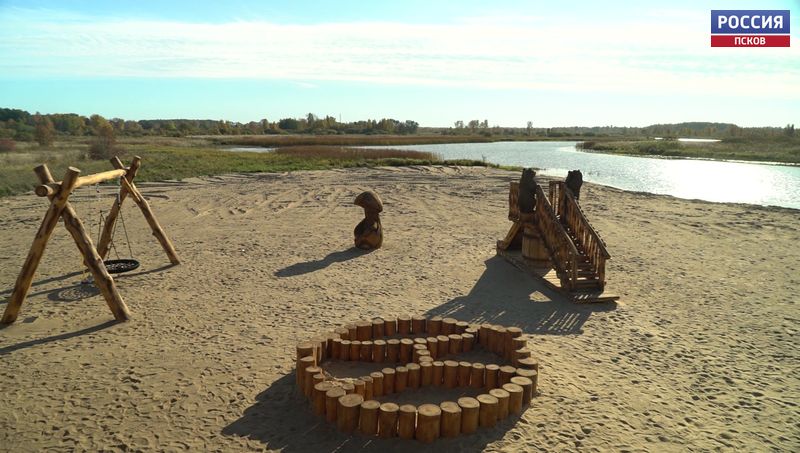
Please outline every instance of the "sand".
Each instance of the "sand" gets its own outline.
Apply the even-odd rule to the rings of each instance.
[[[132,202],[123,211],[134,254],[143,268],[116,280],[134,316],[131,322],[115,325],[103,300],[92,287],[81,286],[81,259],[65,228],[58,226],[17,323],[0,331],[0,450],[7,451],[243,451],[250,450],[315,451],[575,451],[797,451],[800,447],[800,315],[797,304],[800,281],[800,216],[793,210],[693,201],[627,192],[590,184],[584,185],[582,206],[614,255],[608,266],[609,287],[623,297],[617,304],[576,305],[545,289],[542,284],[495,256],[495,242],[507,233],[507,186],[518,174],[494,169],[424,167],[224,176],[141,185],[185,264],[172,268]],[[518,326],[533,337],[531,348],[541,364],[540,395],[521,419],[427,447],[414,442],[345,436],[317,418],[294,392],[293,359],[296,342],[354,320],[401,313],[451,316],[462,320]],[[26,195],[0,199],[0,296],[7,298],[47,204],[42,198]],[[352,250],[352,230],[363,212],[351,204],[357,192],[375,189],[384,200],[384,248],[368,255]],[[111,191],[82,188],[73,197],[74,207],[95,233],[99,211],[111,205]],[[119,254],[127,255],[123,234],[117,233]]]

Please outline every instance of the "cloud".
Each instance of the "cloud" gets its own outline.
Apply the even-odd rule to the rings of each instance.
[[[361,22],[296,25],[260,21],[214,24],[90,17],[45,10],[10,9],[0,14],[0,72],[6,77],[93,77],[252,78],[296,81],[313,86],[315,82],[334,81],[490,89],[516,89],[595,93],[692,94],[702,95],[800,98],[800,72],[797,47],[773,49],[710,49],[707,11],[665,15],[654,14],[637,20],[620,18],[612,23],[571,18],[562,20],[536,16],[469,18],[441,25],[382,22]]]

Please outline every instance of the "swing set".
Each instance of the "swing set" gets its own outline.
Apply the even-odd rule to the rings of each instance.
[[[66,228],[73,238],[96,285],[102,294],[117,321],[128,321],[130,313],[110,274],[129,271],[138,267],[139,263],[134,259],[121,211],[124,200],[130,196],[139,207],[154,235],[161,245],[173,265],[181,264],[175,249],[153,214],[149,205],[133,183],[141,164],[141,158],[136,156],[129,167],[125,167],[117,156],[110,160],[115,169],[82,177],[78,168],[69,167],[62,181],[56,183],[45,163],[33,169],[42,184],[35,188],[35,194],[50,199],[50,206],[43,219],[18,278],[0,323],[11,324],[17,319],[22,304],[30,289],[34,275],[49,239],[59,219],[63,219]],[[68,200],[73,191],[79,187],[97,184],[114,179],[119,179],[119,190],[108,216],[99,220],[103,225],[97,248]],[[118,216],[122,222],[130,255],[129,259],[103,260],[112,248],[116,251],[113,241]]]

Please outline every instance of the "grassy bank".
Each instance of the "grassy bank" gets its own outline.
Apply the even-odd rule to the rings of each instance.
[[[229,173],[254,172],[280,172],[300,170],[317,170],[337,168],[380,166],[436,165],[487,166],[485,162],[468,160],[444,161],[436,154],[414,151],[392,150],[372,150],[334,146],[296,146],[267,153],[233,152],[202,146],[178,146],[174,144],[155,146],[150,143],[127,142],[122,144],[122,159],[128,161],[132,155],[140,155],[144,161],[143,166],[137,177],[137,181],[170,180]],[[85,146],[80,143],[60,143],[53,147],[41,149],[33,147],[13,152],[0,154],[0,196],[23,193],[32,189],[38,183],[31,169],[41,163],[46,163],[56,179],[60,179],[68,166],[78,167],[85,174],[112,169],[109,162],[101,160],[91,160],[86,157]]]
[[[769,162],[792,163],[796,164],[800,163],[800,139],[792,137],[777,137],[768,139],[726,139],[720,142],[681,142],[673,140],[594,141],[587,141],[578,145],[578,149],[607,153],[646,156],[659,156],[729,160],[760,161]]]

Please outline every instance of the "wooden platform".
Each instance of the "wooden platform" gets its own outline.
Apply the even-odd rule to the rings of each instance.
[[[541,279],[548,287],[561,293],[573,301],[579,303],[601,303],[615,301],[619,299],[619,295],[597,290],[593,291],[582,291],[570,292],[565,290],[561,287],[561,283],[555,271],[549,262],[534,261],[524,258],[519,250],[503,250],[499,246],[496,253],[504,258],[516,267],[525,272]]]

